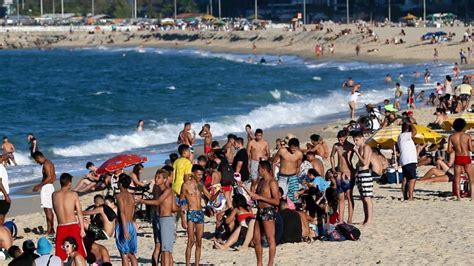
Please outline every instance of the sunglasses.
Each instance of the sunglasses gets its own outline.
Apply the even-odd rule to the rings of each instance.
[[[68,244],[64,244],[60,247],[64,250],[67,249],[71,247],[72,249],[74,246],[75,245]]]

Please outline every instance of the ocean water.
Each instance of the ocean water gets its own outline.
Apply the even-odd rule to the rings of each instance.
[[[204,123],[210,123],[215,137],[224,136],[229,133],[242,133],[247,123],[264,129],[322,122],[329,115],[348,116],[348,91],[341,88],[342,82],[349,76],[363,85],[360,103],[377,103],[388,97],[393,98],[394,84],[387,84],[382,80],[386,74],[391,74],[395,81],[401,72],[404,76],[401,82],[405,87],[415,82],[418,90],[433,90],[436,81],[442,82],[444,75],[453,73],[450,64],[428,64],[409,65],[399,64],[382,64],[306,61],[294,56],[282,56],[283,64],[278,64],[278,56],[263,54],[268,64],[246,63],[250,55],[214,53],[188,49],[131,48],[98,48],[39,50],[18,50],[0,51],[0,88],[2,116],[0,134],[8,136],[17,148],[16,156],[21,166],[8,168],[12,184],[40,179],[41,167],[35,164],[29,157],[26,133],[33,132],[37,138],[40,150],[55,163],[57,172],[83,172],[86,161],[92,161],[98,165],[113,154],[124,152],[133,152],[149,156],[151,165],[162,163],[168,153],[176,148],[177,135],[184,122],[191,121],[197,133]],[[414,78],[414,70],[422,74],[426,67],[433,73],[432,84],[423,84],[423,78]],[[134,132],[138,119],[145,120],[145,131],[141,133]],[[250,56],[257,63],[261,56]]]

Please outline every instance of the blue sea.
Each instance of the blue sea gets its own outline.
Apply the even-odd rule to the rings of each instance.
[[[385,75],[390,73],[396,82],[400,73],[404,76],[400,82],[405,86],[415,83],[418,91],[423,89],[432,92],[436,81],[442,82],[445,75],[452,74],[451,64],[372,64],[360,62],[341,62],[304,60],[295,56],[282,56],[283,63],[278,65],[278,56],[272,55],[224,54],[188,49],[134,48],[97,48],[38,50],[0,50],[0,92],[2,96],[0,107],[2,114],[0,134],[8,136],[17,148],[16,156],[21,166],[8,168],[12,185],[38,180],[41,176],[41,168],[28,157],[27,133],[32,132],[38,140],[39,149],[54,162],[58,173],[65,172],[80,173],[88,160],[98,164],[117,153],[131,152],[149,156],[151,165],[162,163],[169,152],[175,150],[177,135],[185,121],[192,122],[197,133],[204,123],[210,123],[216,137],[243,132],[245,124],[266,129],[270,128],[294,126],[322,122],[332,116],[348,116],[348,91],[341,88],[342,82],[349,77],[362,84],[362,94],[359,106],[365,103],[378,103],[387,98],[393,98],[394,84],[388,84],[383,81]],[[423,84],[422,74],[427,67],[433,73],[432,84]],[[145,120],[145,131],[141,133],[134,132],[138,119]],[[268,64],[257,63],[263,55]],[[421,73],[419,78],[414,77],[415,70]],[[255,63],[247,63],[249,56]]]

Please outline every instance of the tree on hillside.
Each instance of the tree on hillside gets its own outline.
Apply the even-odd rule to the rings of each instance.
[[[107,13],[116,18],[130,18],[132,14],[132,10],[131,7],[126,0],[112,0],[110,3],[109,9]]]

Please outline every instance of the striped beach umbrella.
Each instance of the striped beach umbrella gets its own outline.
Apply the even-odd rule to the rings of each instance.
[[[466,129],[470,129],[470,128],[474,127],[474,113],[468,112],[463,112],[457,114],[449,115],[447,121],[443,122],[442,127],[442,128],[446,130],[450,130],[451,129],[455,119],[460,118],[464,119],[466,122]]]

